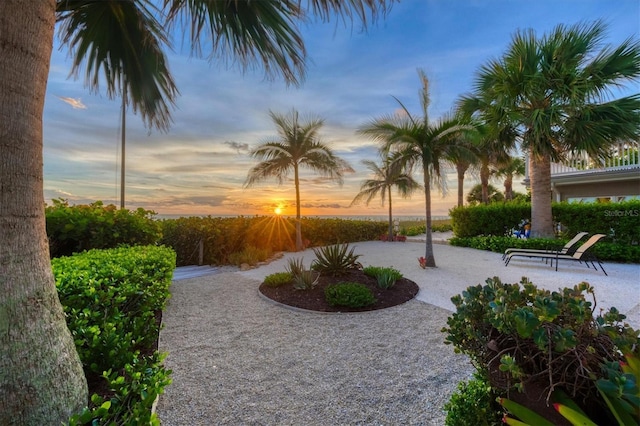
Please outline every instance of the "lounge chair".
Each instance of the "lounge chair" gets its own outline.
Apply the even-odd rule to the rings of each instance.
[[[595,234],[577,249],[573,255],[554,253],[548,253],[542,252],[538,253],[524,252],[513,252],[506,255],[505,266],[507,266],[513,257],[528,257],[544,259],[551,259],[551,266],[553,266],[553,259],[556,263],[556,270],[557,272],[559,260],[567,260],[583,262],[583,260],[588,268],[590,263],[597,272],[596,261],[606,276],[607,274],[601,263],[589,250],[597,241],[606,236],[603,234]]]
[[[573,255],[577,249],[577,243],[585,236],[589,234],[586,232],[580,232],[572,239],[564,245],[564,247],[560,251],[552,250],[531,249],[523,248],[509,248],[503,253],[502,259],[505,260],[506,256],[511,253],[517,252],[522,253],[534,253],[535,258],[535,254],[544,253],[557,253],[562,254]]]

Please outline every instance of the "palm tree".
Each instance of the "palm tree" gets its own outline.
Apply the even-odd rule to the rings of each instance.
[[[360,191],[351,203],[352,205],[364,200],[367,206],[374,198],[380,196],[383,207],[387,196],[388,200],[389,221],[388,226],[388,241],[393,241],[392,189],[395,185],[401,197],[405,198],[409,197],[412,192],[420,187],[420,184],[413,179],[410,172],[405,172],[401,166],[398,153],[387,155],[383,155],[381,166],[370,160],[362,160],[362,163],[373,173],[373,177],[364,181],[361,185]]]
[[[636,140],[640,134],[640,93],[611,100],[611,90],[640,77],[640,42],[630,39],[615,47],[603,44],[606,26],[600,21],[590,24],[579,24],[569,27],[560,25],[538,40],[533,30],[519,31],[515,34],[505,55],[481,67],[476,78],[474,94],[463,101],[475,98],[480,101],[476,106],[481,117],[497,131],[514,131],[529,160],[532,210],[532,236],[554,236],[551,205],[550,162],[561,162],[570,153],[585,152],[594,159],[606,156],[612,144],[622,140]]]
[[[56,293],[49,257],[44,215],[42,136],[42,116],[56,20],[56,8],[60,7],[62,20],[66,4],[79,8],[90,3],[135,3],[139,9],[153,2],[140,0],[124,2],[113,0],[80,1],[64,0],[42,0],[35,2],[3,0],[0,5],[0,114],[2,125],[0,136],[0,272],[0,404],[0,424],[55,424],[66,423],[71,413],[78,411],[88,403],[86,381]],[[164,0],[163,6],[169,21],[187,26],[194,24],[193,31],[185,27],[185,33],[195,37],[209,28],[211,58],[230,57],[244,69],[258,65],[270,76],[281,75],[289,82],[295,83],[304,75],[305,49],[297,24],[307,18],[306,12],[318,14],[325,20],[335,16],[361,20],[365,24],[367,10],[374,16],[386,13],[389,0],[352,0],[345,2],[313,0],[305,11],[299,1],[252,1]],[[111,73],[109,68],[104,68],[107,87],[119,88],[118,77],[124,80],[132,103],[138,106],[143,116],[157,107],[157,113],[149,121],[162,120],[162,102],[149,105],[135,97],[151,86],[137,87],[135,75]],[[109,38],[111,34],[95,34],[78,23],[77,37]],[[138,51],[144,52],[146,39],[130,38]],[[125,62],[116,58],[109,66],[120,66],[122,71],[129,72]],[[96,23],[95,16],[79,14],[83,23]],[[162,87],[163,81],[156,81],[157,88]]]
[[[423,175],[425,202],[426,228],[425,258],[427,267],[436,267],[432,244],[431,193],[431,185],[439,185],[443,189],[442,171],[444,167],[443,163],[457,151],[466,151],[465,147],[459,141],[459,136],[466,131],[471,131],[472,127],[461,122],[457,117],[445,117],[434,123],[429,122],[428,107],[430,102],[428,86],[428,79],[423,70],[417,70],[423,86],[419,94],[423,116],[413,116],[401,102],[397,100],[402,110],[402,115],[387,116],[373,120],[373,122],[358,131],[363,134],[368,135],[383,143],[386,150],[393,149],[399,153],[402,162],[411,167],[416,164],[420,164]]]
[[[493,172],[496,177],[504,177],[504,196],[506,201],[509,201],[513,199],[513,176],[525,176],[525,163],[523,159],[519,157],[509,157],[508,161],[499,164],[497,169]]]
[[[308,168],[324,176],[336,181],[342,186],[344,172],[354,172],[350,165],[344,160],[336,156],[331,149],[320,141],[318,132],[325,121],[318,118],[310,118],[305,122],[300,122],[299,115],[296,110],[292,110],[290,114],[284,116],[270,111],[270,116],[276,125],[279,136],[278,140],[264,142],[251,150],[250,155],[262,161],[258,164],[251,168],[245,182],[245,187],[249,187],[259,181],[269,178],[275,178],[281,185],[289,174],[293,171],[296,197],[296,250],[302,250],[300,187],[299,172],[301,166]]]

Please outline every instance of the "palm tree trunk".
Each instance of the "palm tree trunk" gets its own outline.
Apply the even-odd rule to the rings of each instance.
[[[436,267],[435,259],[433,251],[432,234],[431,202],[430,178],[429,171],[425,166],[424,171],[424,187],[425,199],[426,229],[425,258],[425,266],[430,267]]]
[[[487,162],[483,162],[480,172],[481,185],[482,189],[482,204],[489,204],[489,198],[488,189],[490,173],[489,166]]]
[[[552,201],[551,186],[550,158],[548,155],[542,156],[536,156],[531,151],[529,156],[530,166],[531,206],[531,237],[554,237],[552,210],[551,201]]]
[[[296,251],[300,251],[303,250],[302,238],[301,227],[301,215],[300,196],[299,177],[299,173],[298,166],[296,163],[294,166],[294,179],[296,195]]]
[[[466,163],[458,162],[457,164],[456,162],[458,188],[457,189],[457,198],[458,196],[457,205],[458,207],[462,207],[464,203],[464,179],[466,171],[470,165]]]
[[[393,226],[392,205],[391,194],[392,196],[391,186],[388,186],[388,190],[389,206],[389,221],[388,232],[389,232],[388,236],[388,241],[392,242],[394,241]]]
[[[512,173],[508,173],[505,178],[504,182],[505,194],[505,200],[509,201],[513,199],[513,187],[512,189],[513,183],[513,175]]]
[[[82,409],[88,402],[86,380],[57,293],[51,267],[44,215],[42,138],[42,117],[54,32],[56,0],[31,2],[4,0],[0,4],[0,115],[2,122],[0,137],[0,273],[0,424],[52,425],[66,423],[70,415]]]

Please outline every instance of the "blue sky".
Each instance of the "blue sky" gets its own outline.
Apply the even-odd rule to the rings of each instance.
[[[294,108],[301,113],[325,118],[321,138],[353,166],[357,173],[347,175],[343,187],[306,172],[301,189],[303,215],[384,215],[388,212],[379,202],[349,207],[368,171],[359,162],[376,159],[376,144],[354,132],[375,117],[392,113],[399,107],[393,97],[399,98],[412,112],[419,113],[417,68],[424,68],[431,81],[430,117],[434,120],[451,109],[460,95],[471,91],[476,70],[488,60],[502,55],[517,29],[533,28],[540,37],[558,24],[572,24],[603,19],[609,26],[607,42],[616,45],[640,33],[640,0],[548,0],[532,1],[510,0],[406,0],[393,6],[387,17],[363,32],[335,20],[330,23],[311,22],[302,28],[309,56],[306,78],[299,87],[286,86],[282,81],[267,81],[259,68],[242,73],[228,61],[210,62],[192,57],[180,39],[174,40],[174,52],[169,54],[169,65],[180,91],[170,131],[166,133],[144,129],[140,117],[127,113],[126,204],[128,208],[142,207],[163,214],[203,215],[236,215],[271,214],[278,205],[289,215],[295,212],[293,182],[279,186],[272,180],[248,189],[242,187],[249,169],[256,163],[247,156],[247,149],[277,135],[268,110],[284,114]],[[44,113],[44,199],[64,198],[75,204],[96,201],[119,204],[119,181],[120,99],[109,100],[104,93],[92,95],[84,85],[82,72],[78,80],[69,77],[70,63],[67,50],[60,50],[57,40],[53,52]],[[394,212],[399,215],[424,216],[424,197],[418,192],[407,200],[394,197]],[[434,195],[433,215],[444,215],[455,205],[456,181],[453,173],[448,180],[449,196]],[[639,93],[637,82],[622,90],[623,94]],[[467,191],[476,181],[470,174],[465,185]]]

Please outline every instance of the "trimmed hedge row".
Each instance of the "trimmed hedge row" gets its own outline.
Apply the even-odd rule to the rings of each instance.
[[[468,247],[502,253],[508,248],[524,248],[548,250],[557,250],[563,247],[569,240],[568,238],[564,239],[550,239],[538,238],[522,239],[504,236],[477,236],[473,237],[454,237],[449,240],[450,245]],[[628,245],[601,241],[592,247],[592,252],[601,260],[613,261],[631,263],[640,263],[640,245]]]
[[[162,235],[161,244],[174,248],[177,254],[177,262],[179,266],[194,264],[199,262],[199,242],[203,241],[203,263],[215,265],[229,264],[231,255],[241,252],[249,247],[273,251],[295,251],[295,219],[276,216],[263,216],[222,218],[208,216],[161,220]],[[381,222],[335,219],[302,218],[302,235],[306,246],[321,246],[346,242],[373,240],[386,231],[386,223]]]
[[[552,204],[553,222],[561,224],[564,235],[572,236],[579,232],[584,231],[594,234],[601,233],[610,236],[609,241],[624,244],[638,244],[640,240],[640,200],[633,200],[617,203],[599,203],[577,204],[563,202]],[[453,223],[453,230],[456,237],[491,236],[504,236],[508,230],[516,227],[522,219],[531,219],[531,203],[495,203],[487,205],[460,207],[453,208],[450,212]]]
[[[155,346],[160,328],[159,318],[169,296],[169,288],[175,264],[175,253],[170,248],[149,246],[103,250],[94,250],[68,257],[51,259],[59,296],[91,390],[98,388],[109,389],[108,394],[92,394],[90,407],[81,414],[71,419],[70,424],[92,424],[98,418],[98,424],[159,424],[155,416],[151,414],[151,407],[156,398],[170,382],[169,372],[162,365],[163,356],[157,352]]]
[[[79,205],[69,206],[66,200],[53,200],[53,205],[45,207],[46,225],[51,257],[67,256],[84,250],[114,248],[123,245],[144,245],[155,244],[160,238],[160,226],[157,221],[153,220],[154,212],[140,208],[134,211],[119,209],[114,205],[105,205],[100,201],[87,205]]]

